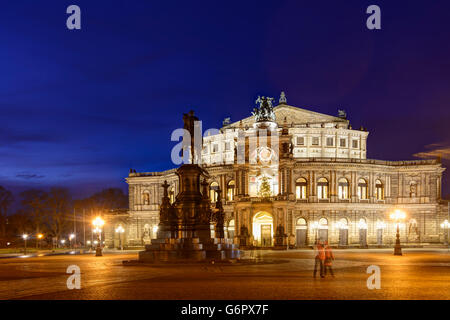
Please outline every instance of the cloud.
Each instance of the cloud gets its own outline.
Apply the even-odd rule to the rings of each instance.
[[[436,158],[440,157],[441,159],[450,160],[450,142],[445,142],[447,143],[436,143],[425,146],[425,149],[429,149],[429,150],[413,154],[414,157],[423,158]]]
[[[21,173],[16,174],[17,179],[18,178],[27,179],[27,180],[32,179],[40,179],[46,177],[43,175],[39,175],[34,173],[30,173],[23,172]]]

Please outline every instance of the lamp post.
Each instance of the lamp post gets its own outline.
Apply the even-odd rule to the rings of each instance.
[[[69,235],[69,239],[71,248],[73,248],[73,242],[72,242],[74,238],[75,240],[75,233],[74,235],[73,233]]]
[[[119,236],[119,246],[122,251],[123,249],[121,237],[122,237],[122,232],[123,234],[125,230],[124,229],[122,226],[123,225],[119,225],[115,230],[116,234],[117,232]]]
[[[24,241],[24,255],[26,255],[27,251],[26,253],[27,249],[27,244],[28,234],[23,234],[22,237]]]
[[[63,239],[60,241],[62,246],[64,247],[64,245],[66,241],[67,240]]]
[[[38,248],[41,249],[41,241],[43,237],[43,234],[39,233],[38,235],[37,233],[38,244]]]
[[[394,255],[402,255],[402,251],[400,243],[400,237],[399,226],[401,221],[406,218],[406,214],[402,211],[397,209],[390,216],[390,217],[396,224],[396,241],[394,249]]]
[[[101,229],[105,223],[106,222],[102,219],[103,218],[97,217],[92,221],[94,228],[95,226],[94,233],[98,234],[97,235],[97,241],[96,252],[96,256],[102,256],[101,237]]]
[[[445,244],[448,245],[449,245],[449,236],[450,224],[448,220],[444,220],[444,222],[440,225],[444,230]]]

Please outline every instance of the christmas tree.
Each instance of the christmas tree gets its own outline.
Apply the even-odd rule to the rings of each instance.
[[[258,194],[261,197],[266,198],[271,196],[272,194],[270,186],[269,179],[265,176],[261,179],[261,183],[260,188]]]

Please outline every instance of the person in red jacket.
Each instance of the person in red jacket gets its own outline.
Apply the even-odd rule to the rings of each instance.
[[[323,278],[324,278],[324,269],[325,253],[324,246],[318,241],[314,249],[315,261],[314,271],[313,275],[315,279],[316,276],[318,267],[320,267],[320,277]]]
[[[324,274],[326,277],[327,271],[328,269],[332,277],[334,277],[334,274],[332,268],[332,261],[334,260],[334,256],[331,248],[328,244],[327,240],[325,243],[324,250],[325,254],[324,269]]]

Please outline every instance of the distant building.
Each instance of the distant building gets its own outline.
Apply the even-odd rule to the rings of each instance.
[[[333,245],[345,247],[390,246],[395,243],[395,225],[388,216],[397,208],[407,213],[407,218],[400,226],[401,244],[414,245],[444,242],[444,231],[440,227],[441,222],[447,218],[447,208],[441,200],[441,180],[444,169],[439,160],[387,161],[366,159],[368,133],[364,128],[353,130],[344,111],[340,110],[338,118],[288,105],[283,93],[279,104],[273,108],[270,100],[260,101],[260,110],[256,109],[252,116],[233,123],[225,121],[221,133],[204,137],[202,155],[202,166],[209,172],[210,196],[212,204],[217,200],[217,187],[223,191],[223,203],[226,214],[225,236],[250,246],[273,246],[276,229],[281,226],[291,247],[302,247],[311,245],[318,239],[327,240]],[[118,247],[118,235],[113,232],[120,223],[126,230],[122,236],[125,246],[142,246],[156,236],[164,179],[170,184],[169,193],[173,202],[178,192],[178,179],[174,169],[162,172],[139,172],[131,171],[126,180],[129,185],[129,213],[110,216],[106,234],[106,246]],[[278,134],[278,145],[257,146],[251,150],[251,141],[259,141],[258,129],[269,128]],[[261,196],[261,188],[269,188],[270,196]],[[244,162],[238,162],[240,153]]]

